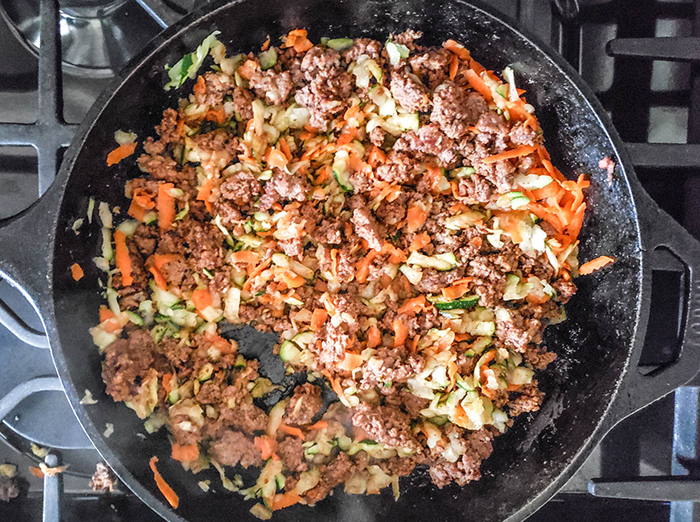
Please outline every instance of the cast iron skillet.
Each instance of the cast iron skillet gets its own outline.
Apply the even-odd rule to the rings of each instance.
[[[210,521],[224,517],[250,518],[248,504],[237,494],[202,493],[196,482],[207,477],[220,492],[218,477],[206,471],[196,478],[169,459],[165,433],[143,438],[142,422],[128,409],[106,397],[100,375],[100,358],[87,329],[98,322],[99,293],[96,270],[91,261],[100,246],[98,224],[76,236],[70,228],[76,218],[85,216],[89,196],[125,208],[124,181],[138,174],[131,160],[107,169],[104,157],[114,145],[113,132],[117,129],[134,131],[142,138],[152,134],[164,108],[175,105],[179,92],[164,93],[164,64],[175,62],[216,28],[231,52],[256,50],[269,33],[274,40],[291,28],[306,27],[315,42],[323,36],[365,36],[384,39],[388,33],[412,28],[424,31],[423,44],[438,44],[449,37],[465,43],[479,61],[497,71],[512,63],[520,85],[527,89],[528,101],[535,105],[553,160],[569,178],[581,172],[590,173],[589,210],[581,236],[581,260],[607,253],[618,260],[611,268],[578,280],[580,291],[567,307],[569,321],[547,329],[546,342],[560,357],[540,380],[547,395],[541,411],[528,419],[518,419],[515,428],[496,440],[494,454],[483,464],[483,478],[462,488],[448,487],[438,491],[421,472],[401,481],[403,494],[397,503],[388,492],[378,496],[348,496],[339,491],[313,509],[298,505],[275,514],[276,520],[369,520],[408,519],[523,520],[561,488],[605,433],[620,419],[692,379],[700,364],[700,245],[651,201],[641,188],[618,137],[591,91],[564,61],[488,9],[465,2],[358,0],[244,0],[203,13],[195,13],[163,33],[116,79],[91,110],[67,152],[56,182],[36,205],[0,228],[0,270],[13,284],[21,287],[43,317],[57,370],[73,408],[95,446],[126,485],[167,521]],[[651,376],[642,376],[637,369],[650,306],[650,253],[657,247],[666,247],[687,266],[682,360]],[[147,462],[152,455],[160,456],[160,470],[181,497],[180,509],[172,511],[156,488]],[[611,185],[596,164],[607,155],[618,163]],[[69,266],[78,261],[87,273],[78,284],[71,278]],[[91,407],[78,404],[86,388],[100,401]],[[106,421],[117,428],[108,440],[102,436]]]

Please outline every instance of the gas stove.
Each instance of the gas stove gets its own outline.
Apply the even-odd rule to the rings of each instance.
[[[640,180],[651,196],[692,234],[700,238],[700,32],[700,0],[489,0],[485,1],[558,50],[595,90],[626,144]],[[161,29],[195,6],[192,0],[65,0],[58,4],[53,0],[0,0],[0,45],[5,59],[0,74],[0,219],[11,217],[31,205],[53,181],[62,155],[80,121],[113,74]],[[76,521],[101,519],[109,521],[160,519],[119,483],[113,493],[93,492],[89,480],[101,460],[74,417],[58,381],[38,315],[19,292],[0,279],[0,463],[15,463],[22,478],[20,497],[0,504],[0,521]],[[700,469],[700,383],[699,379],[621,422],[611,431],[565,488],[529,520],[538,521],[631,520],[689,522],[700,518],[700,481],[693,480]],[[640,371],[650,371],[677,356],[681,332],[678,297],[684,270],[671,259],[654,260],[651,319]],[[29,473],[44,459],[48,466],[69,465],[65,473],[41,479]]]

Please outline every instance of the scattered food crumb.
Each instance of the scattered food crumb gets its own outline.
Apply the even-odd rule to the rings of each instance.
[[[32,442],[31,447],[32,453],[36,456],[41,459],[45,458],[49,451],[49,450],[50,449],[41,447],[33,443]]]
[[[82,218],[78,218],[80,219],[76,219],[71,227],[75,234],[78,235],[80,234],[80,228],[83,224],[84,223],[84,219]]]
[[[87,405],[92,405],[97,404],[98,401],[94,399],[92,394],[89,389],[85,389],[84,397],[80,400],[80,404]]]
[[[117,479],[112,470],[104,463],[101,462],[96,464],[96,470],[91,479],[89,486],[95,491],[108,492],[112,492]]]
[[[111,423],[106,423],[106,428],[103,433],[104,438],[109,438],[114,432],[114,425]]]
[[[602,169],[607,171],[607,179],[609,186],[613,181],[613,176],[616,164],[610,157],[605,157],[599,161],[598,166]]]
[[[43,462],[39,464],[39,469],[42,474],[51,477],[55,476],[57,474],[65,472],[68,469],[69,465],[66,465],[54,467],[49,467]],[[32,470],[32,468],[29,469]]]
[[[0,476],[8,478],[14,478],[17,474],[17,466],[13,464],[9,463],[4,464],[0,465]]]
[[[203,480],[205,481],[200,481],[199,480],[198,485],[204,492],[208,492],[210,488],[210,485],[211,481],[209,480]]]
[[[11,476],[7,476],[3,474],[0,474],[0,501],[7,502],[19,496],[20,490],[18,479],[15,475]],[[15,470],[16,475],[16,468],[17,467],[13,466]]]

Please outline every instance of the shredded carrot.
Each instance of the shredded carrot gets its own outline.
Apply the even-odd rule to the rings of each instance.
[[[155,203],[153,200],[153,195],[146,191],[142,189],[134,189],[132,196],[132,200],[145,209],[149,210],[155,208]]]
[[[490,89],[484,80],[480,77],[478,73],[472,69],[468,69],[466,72],[466,76],[469,83],[472,87],[488,101],[492,101],[493,97]]]
[[[244,62],[237,70],[240,76],[244,78],[249,80],[259,67],[259,64],[253,60],[248,59]]]
[[[421,295],[411,299],[406,300],[403,304],[397,311],[398,314],[406,314],[413,315],[425,310],[427,305],[425,295],[421,294]]]
[[[108,308],[103,305],[103,306],[100,307],[99,312],[100,323],[102,323],[108,320],[112,319],[116,319],[116,317],[114,313]]]
[[[207,112],[205,116],[205,120],[214,121],[221,125],[227,121],[228,117],[223,107],[217,109],[211,109]]]
[[[442,293],[445,298],[451,300],[455,300],[461,297],[468,291],[470,287],[470,283],[462,283],[458,284],[453,284],[452,286],[442,289]]]
[[[503,160],[517,157],[526,156],[535,152],[536,151],[536,147],[532,145],[525,145],[489,156],[481,160],[484,163],[488,164]]]
[[[193,86],[193,91],[195,95],[200,96],[204,95],[206,91],[206,85],[204,77],[200,75],[198,78],[196,83],[194,87]]]
[[[417,234],[412,241],[409,247],[410,252],[416,251],[420,250],[429,244],[430,244],[431,240],[430,236],[424,232],[423,233]]]
[[[191,299],[195,307],[198,311],[202,311],[208,307],[213,305],[213,300],[211,295],[209,291],[205,289],[195,289],[192,294]]]
[[[414,204],[409,207],[407,211],[407,215],[406,219],[408,232],[413,233],[420,229],[423,225],[427,219],[428,213],[425,209],[418,205]]]
[[[132,199],[130,206],[127,212],[130,216],[139,221],[144,223],[147,211],[147,210],[138,204],[136,200]]]
[[[116,266],[120,271],[122,279],[122,284],[125,286],[129,286],[133,284],[132,270],[131,261],[126,243],[126,236],[120,229],[114,232],[115,250],[115,256]]]
[[[301,501],[301,497],[293,491],[291,491],[281,494],[276,494],[271,500],[269,504],[272,511],[274,511],[288,507],[298,503]]]
[[[395,335],[394,342],[394,347],[396,347],[404,345],[407,339],[408,333],[407,329],[404,323],[399,319],[395,319],[392,323],[392,327],[394,331]]]
[[[121,145],[115,149],[110,152],[107,157],[106,162],[107,166],[111,166],[116,164],[120,162],[127,157],[131,156],[135,151],[137,143],[134,142]]]
[[[155,466],[159,459],[154,455],[149,461],[149,465],[153,473],[156,484],[158,488],[171,506],[177,510],[179,503],[179,498],[178,496],[163,478]]]
[[[261,51],[267,51],[271,42],[269,34],[261,47]]]
[[[301,429],[294,427],[289,426],[283,423],[281,423],[279,427],[279,429],[283,432],[287,434],[298,438],[303,439],[305,438],[303,433]]]
[[[337,146],[342,146],[347,144],[351,142],[355,137],[357,133],[357,127],[347,127],[345,131],[340,135],[336,141]]]
[[[366,282],[369,272],[370,266],[377,255],[377,252],[374,250],[370,250],[365,257],[359,260],[356,264],[356,271],[355,278],[358,283],[362,283]]]
[[[285,156],[286,157],[288,162],[292,159],[293,156],[288,142],[286,138],[281,138],[278,142],[281,151]]]
[[[607,266],[608,266],[615,262],[614,258],[607,256],[601,256],[585,263],[580,266],[578,271],[579,275],[588,275]]]
[[[154,266],[149,268],[149,272],[153,275],[156,285],[162,290],[167,290],[167,281],[162,274],[159,269]]]
[[[262,459],[266,460],[272,457],[275,460],[277,460],[276,456],[277,442],[273,438],[268,435],[262,435],[264,436],[254,437],[254,444],[257,449],[260,450]]]
[[[275,147],[271,147],[268,152],[268,153],[264,158],[267,163],[270,167],[275,167],[283,170],[288,163],[288,159],[286,155],[279,149]],[[281,141],[287,141],[282,139]]]
[[[248,278],[245,282],[243,288],[244,292],[245,291],[249,290],[252,283],[255,278],[259,275],[268,267],[269,267],[272,261],[271,257],[266,260],[262,262],[256,267],[251,270],[248,274]]]
[[[484,355],[482,363],[481,362],[480,368],[484,368],[486,366],[494,359],[496,354],[496,350],[491,350],[486,354]],[[484,382],[485,378],[484,373],[483,375],[483,370],[479,370],[481,371],[480,379],[481,377],[481,382]]]
[[[286,48],[293,47],[296,52],[299,53],[305,52],[313,47],[312,43],[307,37],[308,32],[304,29],[295,29],[287,34],[286,40],[283,46]]]
[[[173,442],[172,447],[172,458],[177,461],[184,462],[188,461],[190,462],[199,459],[199,448],[197,444],[185,445],[181,445]]]
[[[196,199],[204,202],[207,209],[211,214],[212,212],[211,202],[209,200],[211,195],[213,187],[213,179],[208,179],[199,187],[198,192]]]
[[[386,155],[383,150],[376,146],[374,146],[370,151],[367,162],[374,168],[378,167],[377,166],[386,162]]]
[[[348,108],[344,114],[343,118],[346,122],[357,117],[360,113],[360,108],[358,104],[355,104]]]
[[[372,325],[368,330],[368,334],[367,347],[370,348],[374,348],[380,345],[382,340],[381,337],[381,333],[379,329],[376,325]]]
[[[172,225],[175,215],[175,199],[171,194],[171,190],[175,188],[173,183],[161,183],[158,188],[157,204],[158,214],[158,224],[160,229],[167,229]]]
[[[162,378],[162,385],[167,395],[172,391],[172,386],[173,374],[171,373],[165,373]]]
[[[456,76],[458,69],[459,63],[459,59],[457,55],[455,54],[452,58],[450,64],[449,72],[449,76],[450,80],[454,80]]]
[[[407,257],[405,253],[400,249],[396,247],[387,240],[380,251],[381,254],[390,254],[389,262],[394,263],[398,263],[405,262]]]
[[[326,320],[328,316],[328,312],[323,308],[318,308],[314,310],[312,314],[310,328],[311,326],[312,331],[319,331],[321,327]]]
[[[160,271],[167,264],[178,260],[181,256],[177,254],[156,254],[153,256],[154,264],[155,268]]]
[[[442,46],[455,54],[455,55],[464,60],[471,60],[471,56],[470,53],[464,46],[452,39],[448,39],[447,41],[443,42]]]
[[[362,365],[364,361],[361,355],[349,352],[346,352],[343,359],[339,365],[340,369],[350,372]]]
[[[229,258],[231,263],[239,263],[254,264],[258,262],[260,255],[258,252],[242,250],[242,251],[230,253]]]
[[[84,272],[82,268],[78,263],[74,263],[70,268],[72,277],[76,281],[78,281],[83,278],[84,274]]]

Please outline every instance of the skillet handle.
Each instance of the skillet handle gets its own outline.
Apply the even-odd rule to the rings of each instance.
[[[40,314],[50,295],[50,283],[53,271],[51,249],[52,249],[58,210],[58,192],[53,185],[46,194],[33,205],[15,217],[0,221],[0,277],[7,280],[12,286],[18,288]],[[0,322],[5,323],[2,319],[5,315],[0,315]]]
[[[656,248],[663,247],[672,252],[685,267],[685,282],[682,299],[680,351],[676,359],[671,363],[645,375],[638,370],[643,345],[640,341],[635,347],[630,358],[628,370],[620,386],[616,399],[611,408],[611,414],[607,416],[611,427],[624,418],[663,397],[693,379],[700,369],[700,243],[694,238],[677,222],[657,206],[646,193],[639,191],[638,198],[638,212],[645,259],[645,284],[651,284],[651,255]],[[643,331],[656,325],[648,324],[648,317],[643,317],[639,325]],[[656,306],[651,302],[650,307]]]

